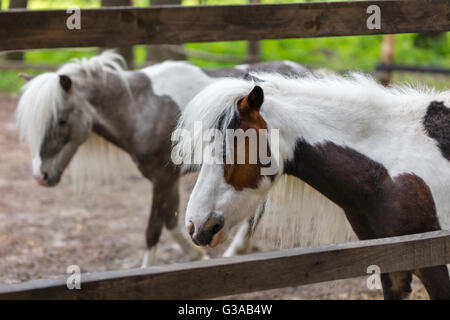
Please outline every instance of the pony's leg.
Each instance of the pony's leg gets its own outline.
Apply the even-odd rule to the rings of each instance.
[[[394,300],[407,299],[411,291],[412,271],[401,271],[403,272],[381,273],[380,276],[384,298],[386,300]],[[385,237],[396,236],[396,229],[399,225],[389,225],[393,230],[386,231],[380,230],[378,236],[373,232],[374,226],[370,224],[369,220],[367,217],[368,212],[373,212],[370,210],[346,210],[345,213],[347,218],[356,234],[360,240],[365,240]],[[378,223],[375,228],[379,226]]]
[[[150,266],[156,264],[156,245],[155,245],[151,248],[146,250],[146,252],[145,252],[141,266],[141,268],[145,268]]]
[[[384,298],[387,300],[398,300],[407,299],[412,291],[411,287],[412,275],[412,271],[403,271],[401,272],[385,273],[380,275],[380,277],[383,289]]]
[[[225,252],[224,251],[223,257],[229,257],[237,255],[244,254],[248,253],[250,248],[251,242],[251,231],[252,223],[250,218],[247,222],[241,225],[233,240]]]
[[[416,276],[421,280],[425,287],[429,295],[430,299],[441,299],[450,300],[450,278],[448,269],[446,265],[442,265],[440,266],[424,268],[413,271]]]
[[[165,214],[166,212],[165,207],[163,190],[160,189],[156,182],[153,185],[153,194],[152,205],[150,215],[147,226],[146,233],[146,240],[147,250],[144,256],[142,263],[141,268],[144,268],[156,264],[156,250],[157,244],[160,238],[165,219]]]
[[[167,228],[170,232],[173,238],[178,244],[181,248],[184,253],[188,256],[189,260],[194,260],[209,259],[209,258],[204,249],[196,245],[187,237],[187,233],[179,222],[179,196],[178,179],[177,179],[169,184],[165,183],[166,187],[164,188],[165,194],[166,203],[165,208],[166,212],[164,217],[165,219],[165,224]]]
[[[188,256],[189,260],[205,260],[210,258],[206,253],[204,249],[198,246],[194,245],[192,241],[185,236],[186,232],[182,227],[180,223],[176,223],[176,224],[173,228],[169,230],[172,236],[181,248],[184,253]]]
[[[152,208],[150,212],[150,217],[147,224],[147,229],[145,232],[145,238],[147,246],[147,250],[144,255],[142,262],[141,268],[145,268],[156,264],[156,246],[161,236],[162,229],[164,225],[164,212],[160,206],[158,197],[156,196],[157,192],[153,192]]]
[[[264,213],[265,209],[265,200],[258,208],[253,217],[247,220],[245,224],[241,225],[232,242],[223,255],[223,257],[228,257],[245,254],[249,253],[251,245],[251,239]]]

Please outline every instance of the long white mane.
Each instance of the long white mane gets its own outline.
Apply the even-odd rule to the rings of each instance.
[[[279,179],[269,193],[263,220],[262,230],[263,236],[272,240],[279,246],[283,247],[319,245],[343,242],[356,238],[348,222],[342,209],[298,178],[284,175]],[[301,94],[306,99],[310,97],[319,97],[323,100],[356,102],[354,111],[355,117],[364,116],[360,106],[368,106],[367,100],[374,100],[379,108],[387,108],[397,99],[422,99],[426,96],[440,96],[446,93],[437,93],[427,88],[417,89],[410,86],[398,86],[391,88],[386,88],[378,84],[370,77],[357,73],[351,74],[347,77],[326,74],[318,76],[312,75],[300,78],[289,78],[275,74],[254,73],[254,77],[263,81],[258,83],[263,89],[268,103],[267,108],[272,107],[271,99],[291,99],[292,96]],[[240,79],[228,79],[214,83],[198,94],[184,110],[178,124],[178,128],[189,131],[193,141],[180,140],[174,147],[174,152],[181,155],[186,159],[192,159],[190,152],[198,151],[203,137],[193,129],[195,121],[201,120],[203,129],[216,128],[221,120],[232,118],[237,102],[251,91],[256,83]],[[280,136],[280,165],[293,153],[292,138]],[[296,125],[284,117],[290,117],[274,110],[264,110],[265,103],[261,112],[264,116],[268,114],[275,119],[277,124]],[[382,110],[371,110],[370,112],[376,113]],[[270,130],[270,119],[266,119]],[[339,119],[338,112],[335,119]],[[390,100],[389,104],[383,103]]]
[[[100,55],[89,58],[77,59],[62,66],[55,72],[44,73],[30,80],[23,88],[16,112],[16,120],[19,130],[20,138],[28,144],[33,159],[38,154],[47,130],[56,121],[58,112],[64,103],[64,94],[59,82],[59,74],[75,74],[81,72],[86,76],[86,81],[90,81],[94,76],[101,77],[108,72],[115,71],[129,92],[129,86],[124,74],[125,60],[119,55],[109,50]],[[125,174],[137,171],[128,154],[94,133],[91,134],[87,141],[81,145],[69,165],[68,170],[71,180],[76,187],[83,187],[93,182],[114,181],[109,178],[116,176],[119,171]]]

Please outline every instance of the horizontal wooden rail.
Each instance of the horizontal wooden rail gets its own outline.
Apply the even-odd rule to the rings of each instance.
[[[294,249],[226,258],[180,264],[157,266],[144,269],[138,269],[82,274],[80,290],[69,290],[66,286],[66,278],[47,280],[38,280],[15,284],[0,285],[0,299],[189,299],[210,298],[234,294],[306,284],[367,275],[367,266],[378,265],[382,272],[392,272],[446,264],[450,262],[450,230],[357,242],[316,248]]]
[[[12,60],[8,61],[0,62],[0,70],[23,70],[27,69],[30,70],[51,71],[57,70],[59,67],[59,65],[34,64],[30,64],[24,63],[21,61],[15,61]]]
[[[377,64],[375,70],[376,71],[386,71],[390,72],[395,71],[405,72],[424,73],[440,74],[450,76],[450,70],[449,68],[445,68],[434,66],[417,66],[397,64]]]
[[[133,8],[119,7],[81,10],[81,29],[68,30],[65,23],[70,15],[64,10],[47,10],[43,11],[11,10],[0,12],[0,50],[13,50],[47,48],[95,46],[113,47],[142,44],[177,44],[191,42],[215,41],[254,40],[268,39],[385,34],[440,31],[450,31],[449,0],[380,0],[370,1],[325,2],[321,3],[232,5],[228,6],[176,6],[141,8]],[[367,13],[368,5],[376,5],[380,8],[381,18],[381,29],[371,29],[367,28],[367,21],[371,13]]]

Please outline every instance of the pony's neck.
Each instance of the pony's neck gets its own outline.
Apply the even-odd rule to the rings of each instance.
[[[262,115],[272,129],[279,129],[280,137],[280,155],[284,165],[284,173],[298,177],[326,196],[334,202],[344,208],[357,205],[358,199],[363,199],[387,177],[388,173],[385,167],[377,161],[377,157],[371,157],[378,153],[377,149],[381,143],[385,149],[390,143],[395,143],[395,138],[386,133],[386,128],[391,128],[393,119],[398,119],[398,113],[394,105],[379,106],[386,101],[383,96],[373,100],[369,93],[364,99],[364,89],[360,93],[354,92],[335,92],[334,96],[328,92],[300,91],[294,94],[290,93],[283,96],[266,96],[266,100],[262,110]]]
[[[125,72],[120,76],[115,72],[106,72],[103,79],[92,79],[83,83],[81,87],[89,104],[93,107],[95,111],[93,117],[93,131],[118,147],[132,154],[133,138],[134,133],[136,130],[136,123],[135,119],[141,112],[142,106],[138,103],[143,93],[145,84],[139,84],[134,78],[133,72]]]
[[[299,139],[296,144],[292,158],[284,163],[284,173],[295,176],[310,185],[345,210],[361,208],[364,206],[361,202],[373,198],[373,194],[382,187],[384,183],[390,182],[388,172],[384,166],[351,148],[341,146],[329,141],[314,145],[310,144],[304,140]]]

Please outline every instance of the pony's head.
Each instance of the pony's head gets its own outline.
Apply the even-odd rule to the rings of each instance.
[[[33,157],[32,164],[33,177],[42,185],[52,186],[58,183],[64,170],[80,144],[86,141],[92,129],[92,117],[87,111],[86,102],[76,89],[70,76],[56,73],[46,73],[33,78],[24,88],[17,110],[17,120],[20,130],[20,135],[28,144]]]
[[[331,106],[319,103],[326,98],[332,102],[348,99],[348,92],[359,99],[368,97],[354,88],[374,88],[372,82],[364,78],[349,79],[331,75],[288,78],[277,74],[257,73],[249,79],[228,79],[215,82],[200,92],[183,111],[173,139],[177,141],[171,157],[178,163],[200,165],[198,179],[189,200],[186,213],[186,228],[197,244],[214,246],[225,240],[228,230],[257,211],[259,206],[264,204],[263,236],[283,247],[318,245],[342,242],[352,238],[353,233],[341,208],[296,176],[287,174],[294,166],[296,170],[304,170],[302,161],[294,162],[297,151],[298,139],[322,140],[336,124],[319,126],[322,120],[321,113],[328,119]],[[239,150],[244,157],[239,158]],[[244,143],[239,143],[239,136]]]
[[[80,145],[84,143],[91,134],[94,123],[94,110],[86,96],[86,90],[81,89],[86,86],[87,78],[97,70],[107,64],[113,69],[122,69],[116,62],[119,56],[110,52],[107,52],[99,56],[67,64],[62,67],[55,73],[45,73],[31,79],[23,88],[16,113],[16,118],[19,128],[21,138],[28,143],[32,156],[32,170],[34,178],[43,186],[55,186],[60,180],[62,174]]]
[[[274,150],[273,133],[260,111],[265,107],[263,89],[250,81],[230,79],[217,82],[206,88],[195,97],[184,110],[175,133],[184,137],[177,136],[173,154],[182,155],[183,164],[191,165],[200,151],[201,165],[199,175],[187,207],[185,224],[189,233],[196,244],[214,246],[224,241],[229,229],[254,213],[257,208],[264,200],[267,193],[279,174],[279,169],[274,154],[279,150]]]

